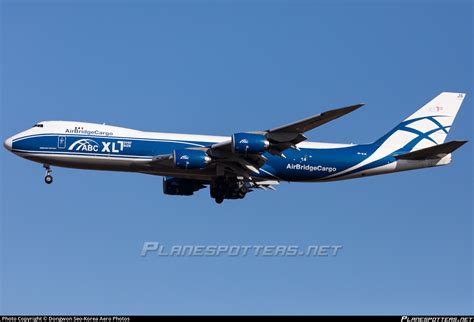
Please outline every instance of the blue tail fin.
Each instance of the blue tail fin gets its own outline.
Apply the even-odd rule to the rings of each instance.
[[[374,144],[383,148],[392,150],[392,152],[398,151],[402,151],[406,153],[430,147],[444,143],[444,142],[457,114],[465,96],[466,95],[462,93],[443,92],[422,107],[381,138]]]

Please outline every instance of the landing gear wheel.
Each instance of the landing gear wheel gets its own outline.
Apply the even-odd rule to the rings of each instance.
[[[217,196],[216,195],[215,200],[217,204],[221,204],[223,202],[224,198],[223,196]]]
[[[224,184],[225,178],[223,177],[217,177],[212,185],[211,184],[210,191],[211,197],[214,198],[216,203],[220,204],[224,201],[225,197],[224,188]]]
[[[53,178],[51,174],[52,172],[51,168],[50,167],[50,166],[45,164],[45,165],[42,166],[46,169],[46,174],[44,179],[46,184],[51,184],[53,182]]]
[[[46,175],[44,179],[46,184],[51,184],[53,181],[53,177],[50,175]]]

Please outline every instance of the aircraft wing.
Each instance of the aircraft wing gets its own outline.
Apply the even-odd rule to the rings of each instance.
[[[296,147],[297,144],[307,139],[304,135],[304,133],[315,128],[349,113],[363,106],[365,104],[357,104],[341,108],[330,110],[314,116],[310,117],[285,125],[264,131],[248,132],[250,134],[258,134],[263,135],[273,144],[273,148],[269,152],[273,154],[282,154],[279,152],[291,147]],[[231,150],[232,144],[231,140],[229,140],[224,142],[218,143],[210,147],[214,150]]]
[[[269,130],[234,134],[231,140],[217,143],[209,147],[208,153],[214,158],[216,163],[221,164],[226,163],[227,165],[232,164],[233,170],[242,169],[247,173],[247,178],[252,173],[259,174],[259,168],[265,164],[266,160],[262,153],[267,152],[271,154],[285,157],[284,150],[291,148],[298,149],[296,145],[301,142],[307,139],[304,133],[349,113],[363,106],[365,104],[358,104],[332,110],[282,126],[274,128]],[[243,138],[240,142],[245,142],[252,139],[256,140],[260,139],[265,141],[267,146],[264,151],[249,151],[244,153],[236,151],[236,140]],[[243,171],[238,171],[241,176]]]
[[[213,160],[209,166],[214,166],[216,169],[216,175],[220,176],[230,172],[235,176],[245,178],[246,180],[256,182],[256,179],[251,177],[251,175],[260,173],[260,168],[264,165],[267,160],[263,153],[267,152],[278,156],[285,157],[284,150],[291,148],[298,149],[297,144],[307,139],[304,133],[349,113],[363,106],[365,104],[357,104],[341,108],[330,110],[317,115],[282,126],[268,130],[252,132],[237,133],[232,135],[231,139],[202,148],[188,148],[191,150],[201,150]],[[150,166],[157,165],[168,165],[173,166],[174,161],[172,153],[168,155],[158,155],[150,162]],[[263,189],[272,187],[270,185],[261,184],[256,186]]]
[[[282,126],[266,131],[267,138],[274,141],[281,142],[290,142],[294,144],[300,143],[307,138],[302,134],[324,124],[347,114],[363,106],[365,104],[357,104],[351,106],[330,110],[314,116]]]

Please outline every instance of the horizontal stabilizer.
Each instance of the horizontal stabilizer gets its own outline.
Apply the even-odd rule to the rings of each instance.
[[[414,160],[436,159],[441,158],[451,153],[469,141],[452,141],[447,143],[441,144],[426,148],[418,150],[404,154],[394,156],[395,159]]]

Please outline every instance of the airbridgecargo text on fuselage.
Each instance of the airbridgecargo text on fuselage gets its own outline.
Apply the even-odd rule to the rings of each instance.
[[[77,127],[73,129],[66,129],[65,132],[67,134],[81,134],[88,135],[107,136],[113,136],[113,134],[112,132],[96,130],[91,130],[80,128],[81,127]]]
[[[333,167],[328,167],[320,165],[314,166],[310,165],[296,164],[291,164],[291,163],[287,165],[286,169],[295,170],[307,171],[312,172],[316,171],[321,172],[325,172],[332,173],[337,171],[337,168]]]

